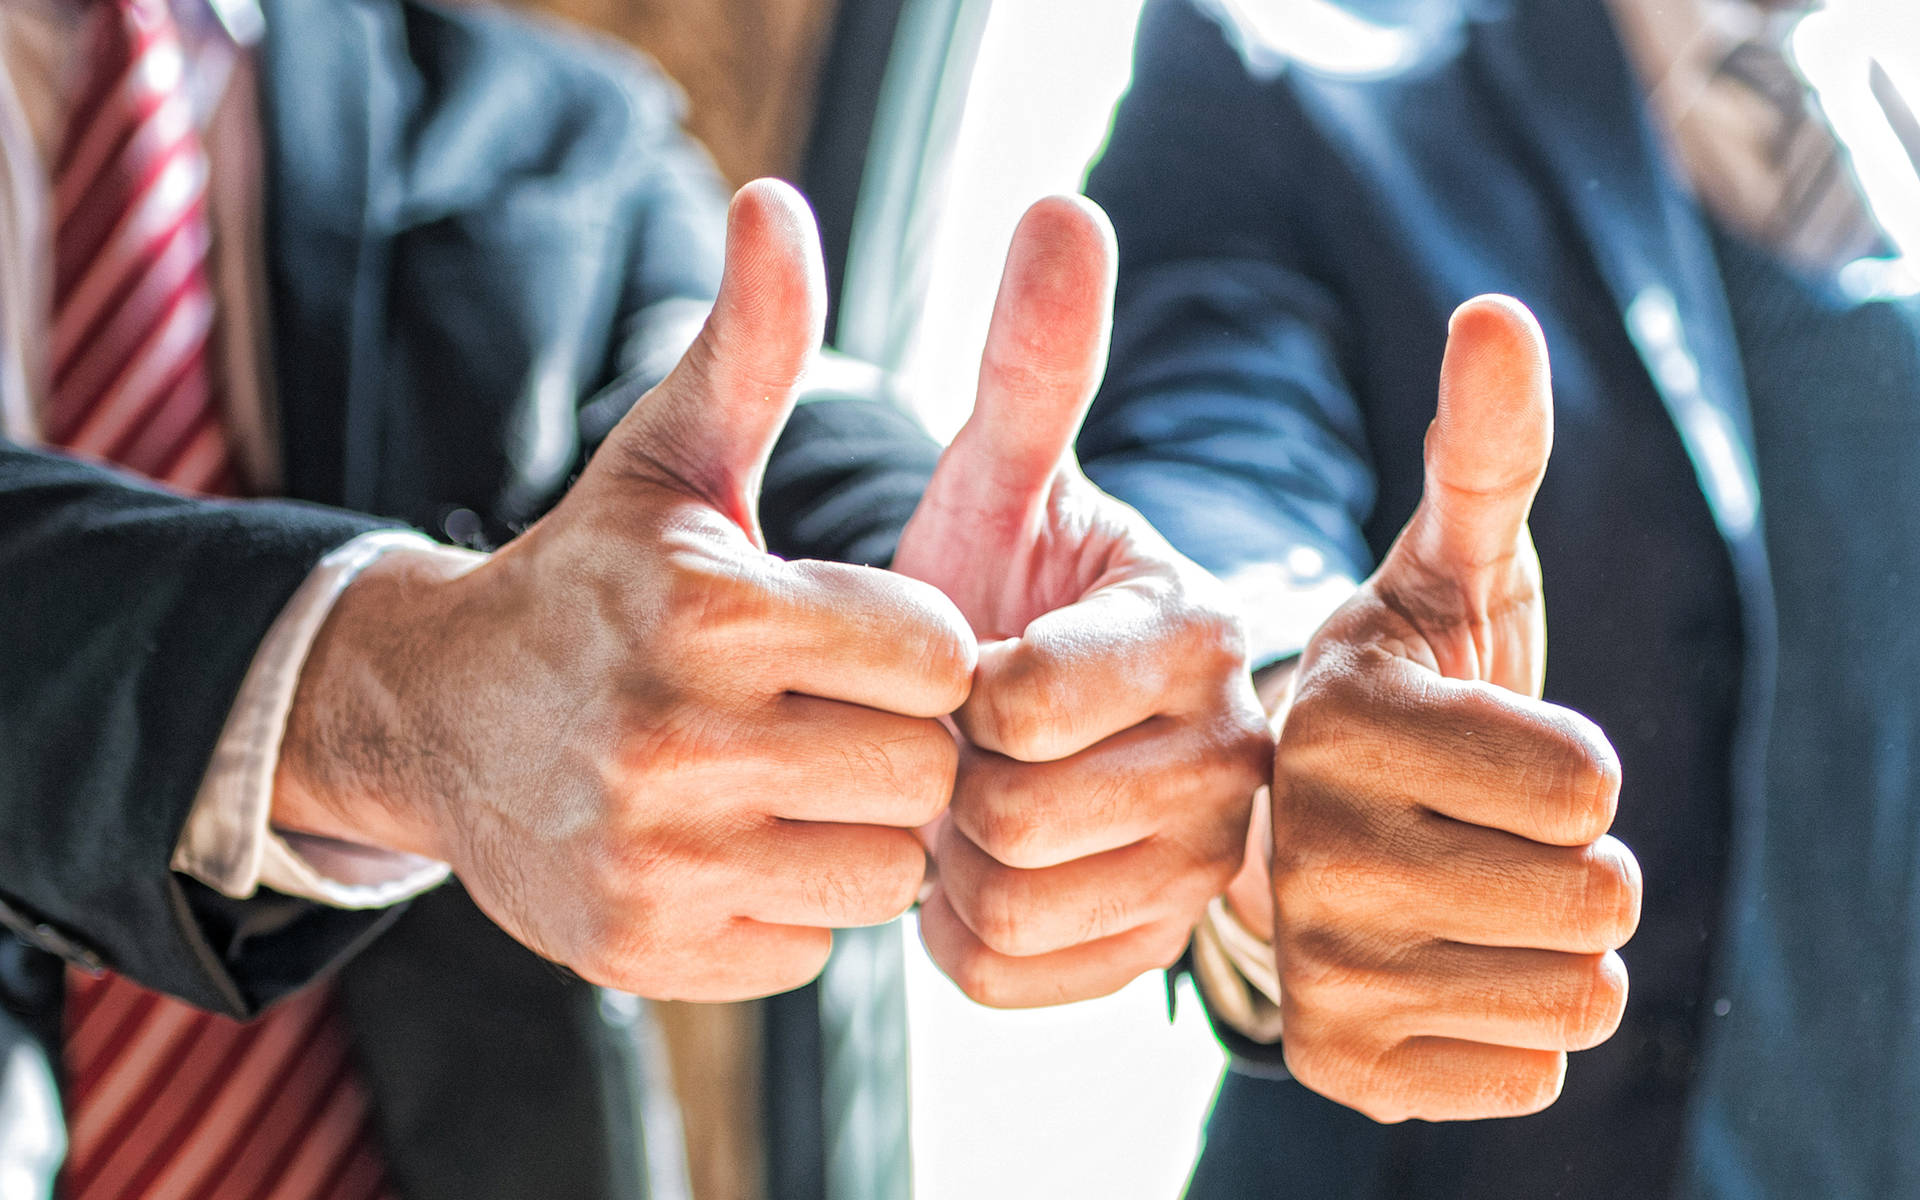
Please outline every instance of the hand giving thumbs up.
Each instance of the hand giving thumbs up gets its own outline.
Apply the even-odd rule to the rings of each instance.
[[[791,409],[795,384],[818,345],[825,297],[817,239],[805,202],[782,184],[747,186],[731,210],[725,276],[707,327],[670,376],[639,402],[598,452],[569,496],[530,531],[490,558],[427,552],[390,554],[349,587],[323,629],[301,681],[277,780],[274,818],[283,826],[445,860],[486,913],[521,942],[596,982],[662,999],[732,1000],[796,987],[821,969],[835,928],[887,921],[912,904],[926,861],[913,829],[942,813],[951,791],[957,748],[938,720],[966,699],[977,650],[962,616],[932,587],[873,569],[775,559],[762,551],[755,512],[768,454]]]
[[[955,718],[966,738],[950,816],[937,838],[938,885],[921,912],[921,930],[931,955],[975,1000],[1006,1007],[1052,1004],[1102,995],[1178,958],[1203,907],[1223,888],[1242,856],[1251,797],[1266,781],[1273,743],[1251,685],[1242,631],[1218,582],[1173,549],[1138,513],[1104,493],[1082,473],[1071,448],[1105,367],[1116,248],[1104,214],[1084,199],[1052,198],[1030,208],[1015,234],[985,347],[975,411],[947,451],[900,545],[894,569],[942,587],[984,640],[974,690]]]
[[[1574,712],[1541,702],[1546,642],[1540,571],[1526,521],[1552,445],[1552,405],[1545,343],[1531,315],[1515,301],[1487,296],[1456,312],[1443,368],[1438,415],[1427,436],[1425,497],[1377,571],[1319,631],[1304,652],[1277,751],[1273,792],[1273,912],[1287,1066],[1304,1085],[1384,1121],[1517,1115],[1542,1109],[1559,1095],[1569,1052],[1609,1038],[1621,1018],[1628,980],[1616,951],[1636,927],[1642,885],[1628,849],[1608,836],[1619,789],[1618,762],[1600,729]]]

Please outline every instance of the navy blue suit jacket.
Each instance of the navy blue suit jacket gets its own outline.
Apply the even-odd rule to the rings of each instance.
[[[1705,219],[1665,160],[1601,0],[1515,0],[1514,4],[1398,3],[1404,58],[1361,77],[1274,52],[1205,0],[1149,0],[1139,35],[1134,82],[1086,190],[1112,214],[1122,253],[1111,370],[1080,443],[1092,477],[1141,509],[1186,552],[1225,576],[1276,563],[1309,583],[1322,571],[1363,578],[1415,507],[1449,312],[1477,292],[1510,292],[1536,311],[1554,354],[1557,446],[1532,522],[1545,573],[1551,641],[1546,697],[1594,716],[1620,750],[1626,783],[1616,832],[1640,855],[1648,882],[1643,927],[1626,954],[1634,993],[1621,1032],[1601,1049],[1574,1056],[1564,1098],[1544,1115],[1515,1121],[1380,1128],[1286,1080],[1275,1050],[1226,1036],[1237,1060],[1216,1107],[1196,1196],[1638,1196],[1663,1194],[1687,1153],[1713,1145],[1693,1086],[1710,1061],[1731,914],[1753,882],[1749,828],[1775,652],[1760,506],[1741,363]],[[1275,630],[1262,648],[1270,660],[1296,651],[1310,628]]]

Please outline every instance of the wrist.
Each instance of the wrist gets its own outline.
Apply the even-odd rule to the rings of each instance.
[[[460,627],[455,614],[456,582],[486,558],[473,552],[438,546],[391,550],[366,567],[340,594],[303,662],[275,772],[271,822],[278,829],[435,859],[446,858],[439,807],[449,788],[437,785],[432,775],[453,761],[441,744],[452,727],[443,702],[444,683],[428,666],[441,640]]]

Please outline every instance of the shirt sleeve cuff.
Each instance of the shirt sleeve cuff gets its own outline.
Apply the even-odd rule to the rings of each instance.
[[[1238,602],[1248,636],[1251,666],[1257,670],[1299,655],[1319,626],[1353,595],[1359,584],[1342,572],[1330,568],[1323,555],[1309,547],[1300,546],[1283,562],[1250,564],[1221,576]]]
[[[365,567],[392,550],[404,549],[463,554],[409,531],[375,531],[351,540],[322,559],[284,608],[257,650],[230,712],[172,858],[171,867],[234,899],[248,899],[261,887],[346,910],[392,906],[439,884],[450,873],[447,865],[411,855],[274,830],[270,823],[274,780],[285,727],[306,655],[338,596]]]
[[[1282,1029],[1278,976],[1273,947],[1248,929],[1236,918],[1222,897],[1212,900],[1195,931],[1192,944],[1193,976],[1202,996],[1217,1020],[1254,1042],[1270,1045],[1281,1041]]]

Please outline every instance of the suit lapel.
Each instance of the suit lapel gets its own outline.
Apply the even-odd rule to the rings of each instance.
[[[1545,165],[1595,257],[1631,340],[1677,427],[1718,525],[1738,558],[1759,554],[1760,511],[1745,383],[1727,304],[1703,217],[1672,172],[1639,100],[1639,87],[1600,0],[1516,0],[1500,19],[1475,24],[1475,47],[1492,80],[1508,94],[1503,110],[1517,115],[1520,133]]]

